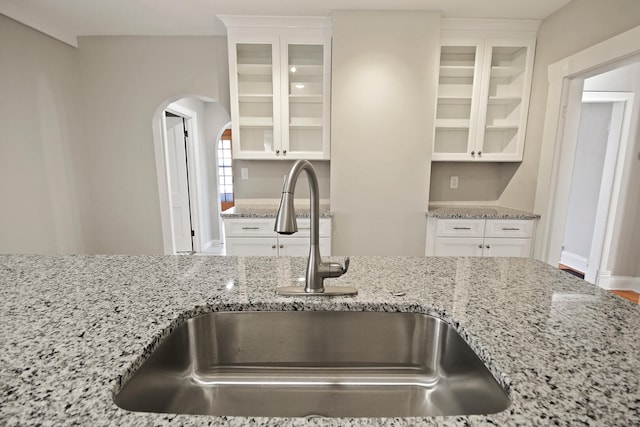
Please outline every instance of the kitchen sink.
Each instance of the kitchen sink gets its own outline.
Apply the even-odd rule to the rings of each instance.
[[[432,316],[413,313],[296,311],[290,312],[215,312],[194,317],[179,325],[155,350],[114,397],[115,403],[123,409],[134,411],[228,416],[303,417],[401,417],[488,414],[505,410],[510,404],[509,398],[478,357],[450,325]]]

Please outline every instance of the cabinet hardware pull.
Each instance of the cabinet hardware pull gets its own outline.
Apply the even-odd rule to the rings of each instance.
[[[276,248],[276,245],[275,244],[271,246],[273,250],[274,249]]]
[[[287,154],[287,150],[283,150],[283,155],[286,155]]]
[[[453,227],[454,230],[471,230],[471,228],[469,227]]]
[[[505,231],[518,231],[521,229],[514,227],[503,227],[502,230]]]
[[[258,227],[242,227],[243,230],[257,230],[260,228]]]
[[[482,246],[484,245],[480,244],[477,246],[481,249],[484,247]]]
[[[471,157],[475,157],[475,151],[473,151],[469,154],[471,154]]]
[[[281,243],[279,247],[280,249],[284,248],[284,245],[282,244]]]
[[[477,155],[479,156],[477,157],[481,157],[482,153],[481,151],[478,151]]]
[[[491,248],[490,245],[486,245],[486,248],[489,249]]]
[[[279,156],[280,150],[276,150],[275,154],[276,153],[277,156],[278,154]]]

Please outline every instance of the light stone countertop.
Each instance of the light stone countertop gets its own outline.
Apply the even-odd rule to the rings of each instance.
[[[429,207],[426,215],[430,217],[454,219],[539,219],[540,215],[530,212],[494,205],[485,206],[477,205],[454,205],[450,206],[437,206]]]
[[[52,256],[0,255],[0,312],[3,320],[0,335],[0,425],[161,426],[172,425],[385,426],[437,425],[442,426],[541,426],[556,425],[625,426],[640,425],[640,307],[536,260],[511,258],[352,257],[349,273],[328,283],[359,288],[357,297],[280,297],[273,292],[276,286],[289,284],[304,273],[306,259],[301,257],[115,256]],[[185,319],[202,312],[236,310],[361,310],[421,312],[438,316],[454,326],[511,394],[512,404],[505,412],[484,416],[330,419],[213,417],[129,412],[116,407],[111,398],[123,376],[137,367],[165,334]],[[391,297],[393,291],[404,291],[405,296]]]
[[[278,210],[278,205],[258,204],[254,205],[245,204],[241,205],[237,205],[220,213],[222,218],[275,218]],[[310,208],[307,206],[299,206],[295,205],[296,216],[300,218],[310,218]],[[332,217],[329,205],[320,204],[320,218],[328,218]]]

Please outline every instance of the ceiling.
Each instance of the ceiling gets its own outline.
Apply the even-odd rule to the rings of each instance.
[[[543,19],[567,4],[572,0],[0,0],[0,13],[71,45],[77,46],[76,36],[91,35],[225,35],[227,30],[216,15],[318,16],[330,16],[333,10],[418,10],[441,11],[443,17],[466,18]]]

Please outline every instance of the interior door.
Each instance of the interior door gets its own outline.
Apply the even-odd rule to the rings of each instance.
[[[171,204],[174,242],[176,252],[189,252],[193,251],[191,218],[190,211],[188,178],[187,165],[187,143],[183,118],[173,115],[169,116],[168,113],[166,119],[167,148],[169,167],[169,181],[171,197]]]

